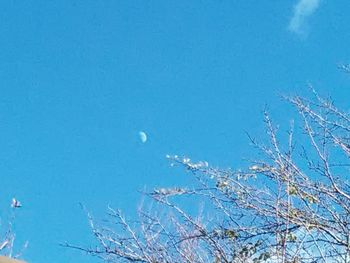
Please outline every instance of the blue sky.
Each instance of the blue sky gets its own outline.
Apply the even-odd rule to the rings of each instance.
[[[122,209],[127,214],[133,215],[140,201],[138,190],[176,184],[183,185],[190,181],[183,171],[170,168],[165,158],[166,154],[185,155],[197,160],[206,160],[214,166],[237,168],[252,153],[245,131],[260,137],[263,130],[261,111],[266,104],[277,122],[287,126],[294,113],[277,95],[295,93],[306,94],[306,87],[310,83],[323,95],[331,94],[341,107],[348,107],[350,76],[337,70],[337,63],[350,61],[349,15],[350,2],[346,0],[333,1],[321,0],[252,1],[248,0],[192,1],[114,1],[110,0],[96,1],[25,1],[11,0],[2,3],[0,29],[0,170],[1,178],[0,209],[3,222],[8,217],[11,198],[15,195],[24,205],[17,213],[16,225],[18,246],[27,239],[30,243],[23,257],[31,262],[76,263],[97,261],[78,252],[61,248],[57,244],[66,241],[76,244],[93,244],[85,214],[78,206],[81,201],[97,217],[102,218],[108,204]],[[141,143],[137,133],[142,130],[148,134],[147,143]]]

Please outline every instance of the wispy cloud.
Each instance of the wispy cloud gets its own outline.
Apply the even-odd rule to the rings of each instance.
[[[306,24],[306,20],[315,12],[318,7],[320,3],[320,0],[299,0],[297,4],[294,7],[293,15],[290,21],[288,28],[291,31],[298,34],[305,34],[306,32],[305,28]]]

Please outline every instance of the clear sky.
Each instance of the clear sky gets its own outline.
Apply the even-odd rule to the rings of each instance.
[[[98,218],[103,217],[108,203],[132,216],[140,200],[139,189],[187,183],[186,173],[170,168],[165,158],[165,154],[185,155],[197,160],[205,160],[215,166],[238,168],[243,157],[249,157],[251,150],[245,132],[260,136],[263,128],[261,112],[266,103],[276,121],[287,124],[293,113],[288,105],[280,101],[279,94],[304,93],[309,82],[323,95],[331,94],[341,107],[347,107],[350,96],[350,76],[337,70],[337,63],[350,61],[349,1],[307,0],[264,1],[242,0],[191,1],[187,0],[166,1],[138,0],[117,1],[113,0],[87,0],[33,1],[9,0],[2,2],[0,10],[0,186],[0,215],[5,222],[9,212],[10,199],[14,196],[24,204],[17,212],[16,225],[18,246],[27,239],[30,243],[23,257],[33,263],[63,263],[97,262],[79,252],[59,247],[59,243],[68,241],[74,244],[91,245],[93,241],[84,212],[78,207],[81,201]],[[149,137],[145,143],[140,142],[139,131],[145,131]]]

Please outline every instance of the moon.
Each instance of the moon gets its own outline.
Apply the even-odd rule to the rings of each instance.
[[[142,143],[145,143],[147,140],[147,134],[145,132],[141,131],[139,133],[139,137]]]

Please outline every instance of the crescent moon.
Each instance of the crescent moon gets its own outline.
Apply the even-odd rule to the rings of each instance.
[[[141,131],[139,133],[139,137],[142,143],[145,143],[147,140],[147,134],[145,132]]]

